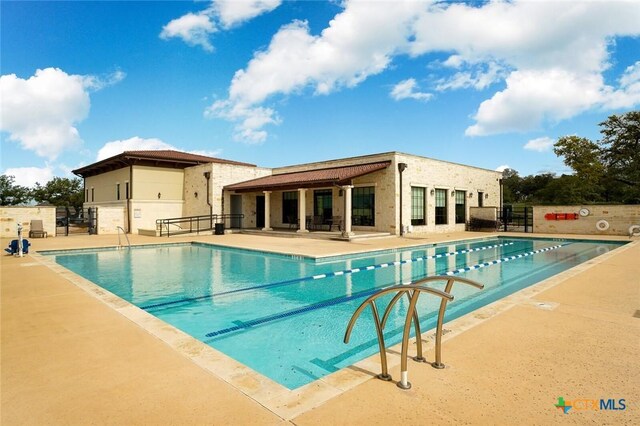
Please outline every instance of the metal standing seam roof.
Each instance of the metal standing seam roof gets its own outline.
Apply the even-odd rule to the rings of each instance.
[[[232,190],[238,192],[247,192],[263,190],[276,190],[293,189],[303,187],[309,188],[314,187],[330,186],[334,184],[349,184],[352,179],[378,171],[387,168],[391,163],[391,161],[384,161],[375,163],[359,164],[346,166],[278,174],[263,177],[247,181],[225,186],[224,190]]]
[[[72,171],[74,174],[86,177],[95,175],[134,164],[168,167],[183,168],[201,164],[214,163],[246,166],[251,167],[257,167],[253,164],[245,163],[230,160],[226,160],[202,155],[183,152],[172,150],[138,150],[136,151],[125,151],[119,154],[97,162]]]

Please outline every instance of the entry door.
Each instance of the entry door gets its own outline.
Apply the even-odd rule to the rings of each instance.
[[[242,195],[232,195],[230,200],[231,206],[230,210],[232,215],[242,215]],[[230,222],[230,228],[241,228],[241,221],[240,217],[233,217]]]
[[[314,216],[318,216],[322,217],[324,221],[331,219],[332,215],[332,190],[331,189],[327,190],[318,190],[314,191]]]
[[[264,195],[262,196],[256,196],[256,227],[259,228],[264,228],[265,224],[265,197]]]

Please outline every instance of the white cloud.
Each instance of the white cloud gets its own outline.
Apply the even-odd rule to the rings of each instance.
[[[221,23],[228,28],[244,22],[262,14],[269,12],[280,6],[283,0],[218,0],[213,1],[212,8],[216,13]]]
[[[74,75],[70,75],[57,68],[47,68],[42,70],[38,69],[33,77],[26,79],[19,78],[14,74],[0,76],[1,130],[9,133],[9,140],[17,142],[25,149],[33,151],[38,155],[53,160],[64,150],[79,146],[82,140],[75,126],[87,117],[90,109],[90,91],[98,90],[121,81],[125,74],[118,70],[113,74],[105,77]]]
[[[383,72],[397,55],[416,57],[435,52],[447,52],[450,56],[442,63],[444,71],[452,74],[433,82],[436,90],[469,89],[483,90],[498,82],[506,81],[507,87],[482,103],[474,116],[476,123],[467,129],[467,135],[483,135],[536,128],[546,121],[557,122],[593,108],[611,108],[638,105],[637,66],[625,73],[618,88],[607,86],[602,75],[609,67],[609,50],[615,47],[612,42],[615,36],[640,36],[640,9],[635,2],[572,2],[492,1],[480,6],[451,2],[378,2],[347,0],[341,3],[344,8],[319,35],[312,35],[306,22],[295,21],[277,31],[266,49],[256,53],[245,68],[237,71],[231,82],[228,98],[209,107],[208,114],[238,123],[237,135],[245,133],[246,115],[211,113],[224,103],[226,111],[247,111],[264,107],[272,118],[278,114],[269,107],[261,105],[276,95],[292,95],[310,88],[317,94],[328,94],[336,90],[354,87],[370,76]],[[247,135],[264,139],[266,134],[262,127],[253,127]],[[584,91],[577,90],[580,84],[587,84]],[[559,95],[576,96],[574,100]]]
[[[404,80],[396,84],[393,88],[390,94],[393,99],[398,100],[409,99],[413,99],[421,101],[426,101],[430,99],[433,95],[429,93],[419,91],[415,79],[411,78],[410,79]]]
[[[525,70],[512,72],[506,80],[507,88],[497,93],[490,99],[482,102],[474,118],[478,122],[468,128],[465,133],[470,136],[476,136],[508,132],[522,132],[536,129],[545,121],[554,122],[572,117],[602,102],[607,92],[601,74],[578,74],[562,69],[551,69],[549,70]]]
[[[495,171],[500,172],[504,172],[506,169],[510,169],[511,167],[509,165],[505,164],[503,165],[501,165],[496,168]]]
[[[210,36],[222,28],[227,29],[245,22],[264,13],[269,12],[281,5],[282,0],[213,0],[207,8],[197,13],[190,12],[178,18],[172,20],[164,26],[160,34],[161,39],[179,38],[191,46],[199,46],[208,52],[212,52],[214,48],[210,40]]]
[[[143,138],[135,136],[128,139],[111,141],[104,144],[102,148],[99,149],[96,159],[98,161],[115,156],[125,151],[159,150],[174,150],[207,156],[216,157],[222,153],[221,149],[211,151],[207,150],[195,150],[191,151],[178,148],[159,139],[155,138]]]
[[[36,183],[44,184],[53,178],[53,168],[47,165],[48,166],[42,168],[34,167],[29,167],[9,168],[4,171],[3,175],[14,176],[15,178],[15,184],[28,187],[34,187]]]
[[[200,46],[206,51],[210,52],[214,50],[212,45],[209,40],[209,35],[217,31],[215,25],[210,17],[205,13],[189,13],[179,18],[174,19],[164,26],[159,36],[163,39],[167,39],[176,37],[181,39],[191,46]]]
[[[550,150],[554,144],[555,140],[548,137],[542,137],[530,140],[525,144],[523,148],[527,150],[542,152]]]

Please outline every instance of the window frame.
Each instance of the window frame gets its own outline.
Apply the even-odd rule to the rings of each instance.
[[[423,226],[427,224],[426,216],[426,188],[417,186],[411,186],[411,226]],[[421,205],[415,203],[419,200],[421,201]],[[420,196],[416,196],[417,193],[421,193]]]
[[[446,189],[435,188],[435,200],[434,204],[435,216],[435,225],[448,225],[448,190]],[[439,207],[439,201],[444,201],[444,205]],[[442,209],[440,213],[438,209]]]
[[[466,217],[467,195],[467,191],[463,190],[454,190],[455,196],[455,224],[462,224],[466,223]],[[460,199],[462,200],[462,203],[459,203]]]
[[[351,217],[352,225],[357,226],[375,226],[375,186],[362,186],[358,187],[353,187],[351,195]]]

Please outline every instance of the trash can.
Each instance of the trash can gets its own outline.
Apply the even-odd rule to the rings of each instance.
[[[216,223],[215,226],[215,232],[214,230],[215,235],[223,235],[225,230],[224,223]]]

